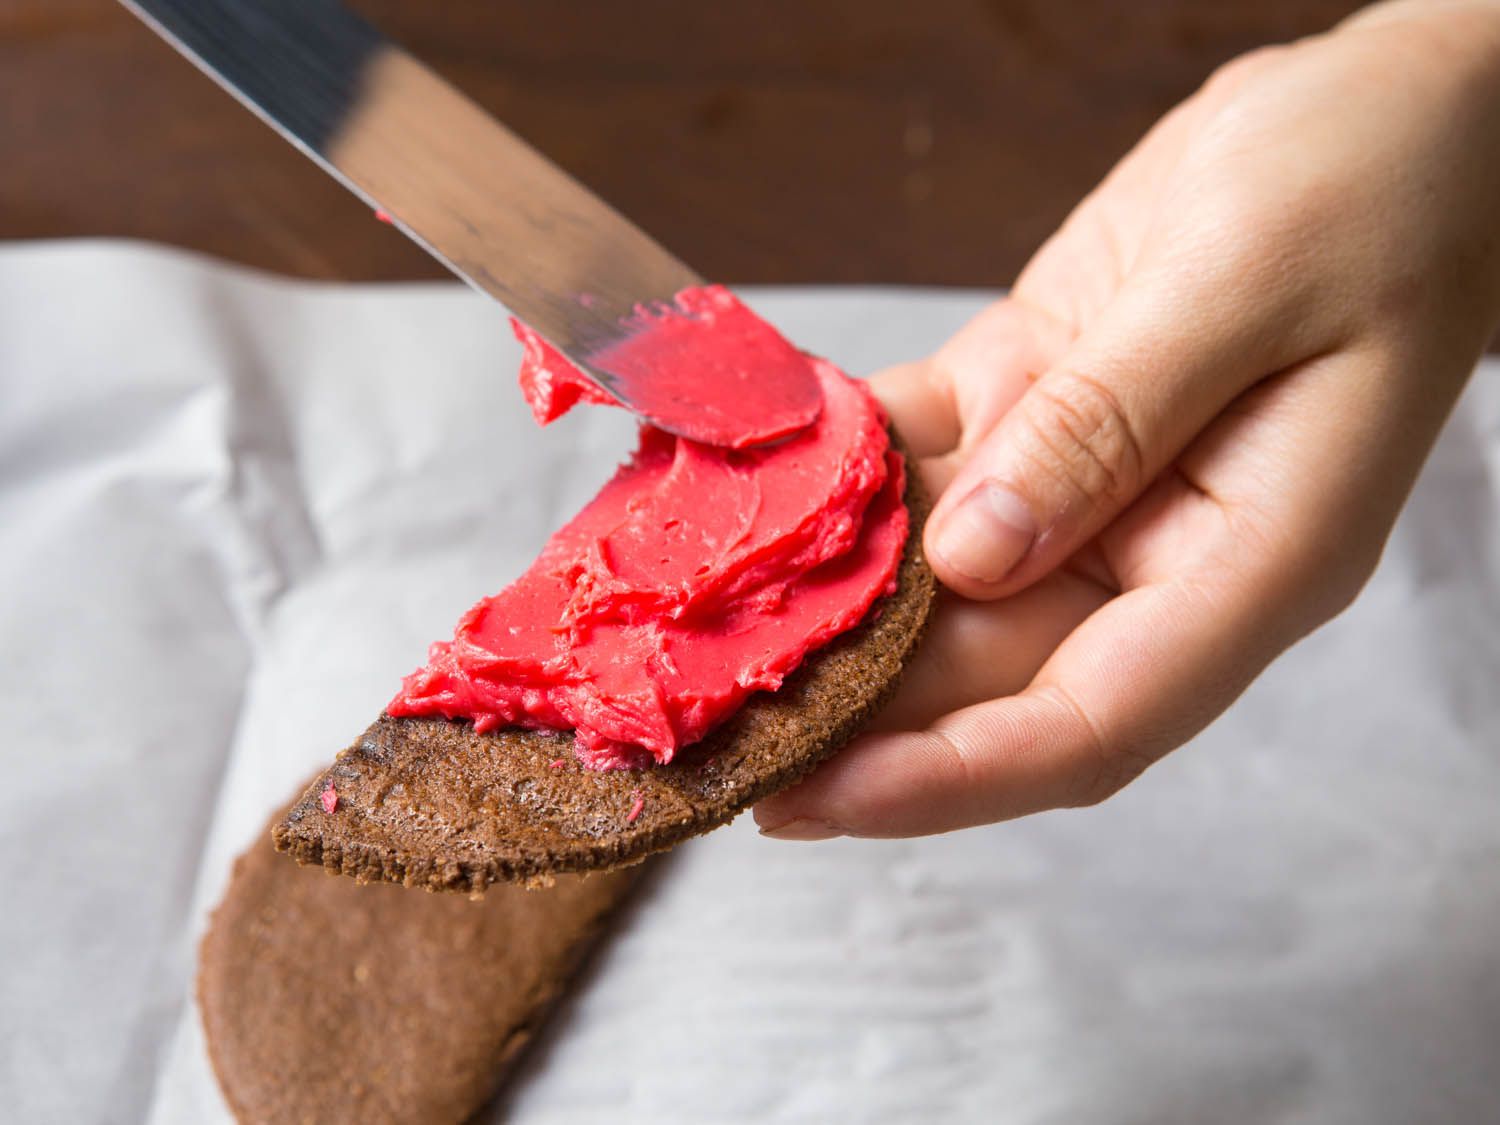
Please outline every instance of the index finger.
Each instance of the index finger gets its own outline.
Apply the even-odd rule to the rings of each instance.
[[[985,308],[930,357],[886,369],[871,377],[871,385],[912,454],[922,459],[962,453],[988,433],[1023,394],[1032,381],[1055,361],[1071,338],[1058,319],[1008,296]]]

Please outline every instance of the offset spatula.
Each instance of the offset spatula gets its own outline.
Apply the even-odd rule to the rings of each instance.
[[[334,0],[121,0],[134,12],[217,81],[460,277],[506,305],[615,399],[663,428],[708,443],[745,445],[785,435],[789,404],[811,404],[810,419],[820,398],[813,375],[793,365],[749,386],[736,383],[729,435],[723,419],[725,396],[704,385],[696,403],[677,380],[669,392],[641,372],[613,370],[598,357],[638,327],[627,322],[638,306],[670,301],[683,288],[703,284],[693,271],[447,83]]]

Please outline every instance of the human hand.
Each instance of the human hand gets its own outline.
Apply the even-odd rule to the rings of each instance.
[[[938,500],[923,541],[934,571],[950,590],[900,692],[880,723],[798,786],[759,803],[754,813],[764,832],[786,839],[922,835],[1106,798],[1214,719],[1281,650],[1346,607],[1369,576],[1422,463],[1500,315],[1500,4],[1424,2],[1381,5],[1324,36],[1237,59],[1157,125],[1036,254],[1007,298],[986,311],[928,360],[882,373],[875,383]]]

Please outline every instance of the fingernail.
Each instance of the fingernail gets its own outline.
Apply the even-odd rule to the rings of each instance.
[[[1036,524],[1026,503],[1015,493],[992,481],[985,481],[970,492],[943,523],[936,546],[937,552],[952,569],[972,580],[994,584],[1007,576],[1029,549],[1036,535]]]
[[[807,818],[795,818],[780,825],[760,828],[760,835],[779,840],[807,842],[825,840],[844,836],[844,832],[824,822]]]

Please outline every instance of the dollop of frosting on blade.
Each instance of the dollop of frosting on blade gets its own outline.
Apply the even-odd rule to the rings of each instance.
[[[588,355],[588,364],[616,391],[613,398],[560,357],[529,328],[513,320],[511,325],[529,353],[521,381],[540,423],[551,421],[579,402],[610,403],[622,398],[634,411],[660,427],[702,443],[729,448],[748,448],[782,439],[810,425],[821,410],[820,385],[812,369],[812,361],[722,285],[683,289],[672,301],[640,306],[622,322],[620,338]]]

